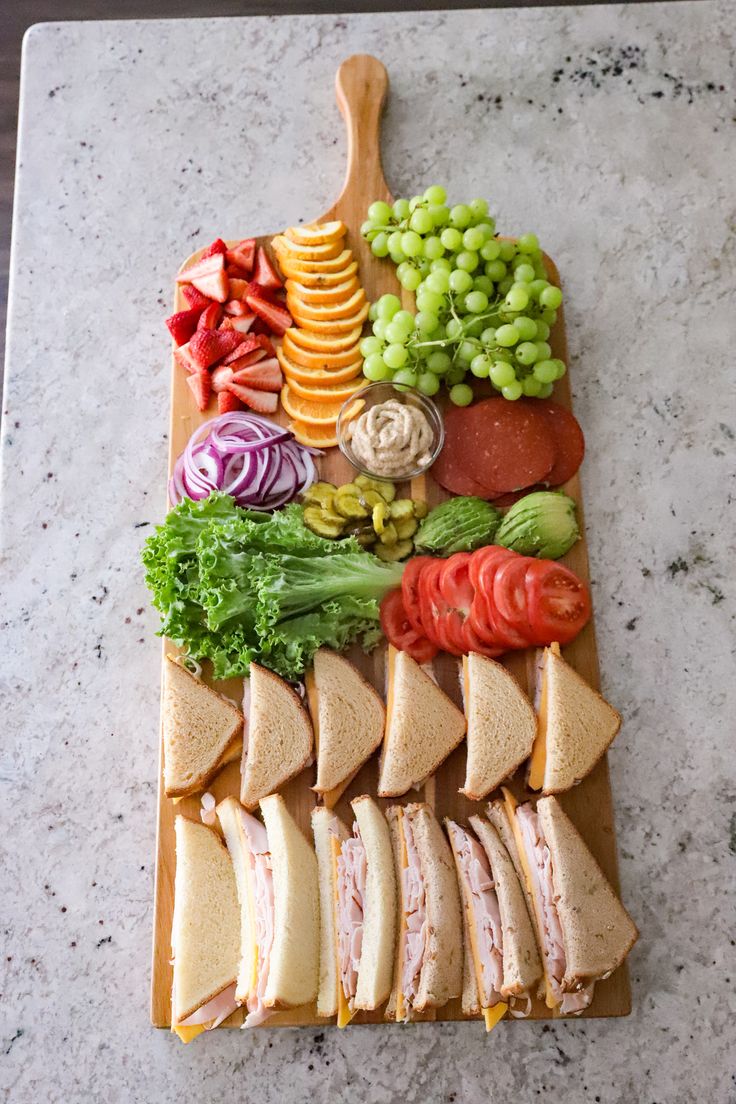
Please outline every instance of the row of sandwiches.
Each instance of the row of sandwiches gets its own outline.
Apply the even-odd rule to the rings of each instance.
[[[215,809],[225,842],[215,829],[177,815],[175,899],[171,944],[173,960],[172,1028],[185,1042],[221,1023],[238,1008],[245,1010],[244,1028],[262,1025],[275,1011],[316,1004],[317,1015],[346,1026],[357,1012],[383,1009],[385,1018],[403,1022],[429,1017],[449,1000],[460,997],[463,1015],[483,1018],[489,1031],[504,1015],[527,1016],[537,995],[561,1015],[576,1015],[590,1005],[596,982],[607,977],[623,962],[639,933],[557,798],[548,796],[519,805],[506,789],[503,798],[486,805],[486,816],[471,816],[467,825],[446,819],[444,831],[428,804],[393,805],[384,812],[369,795],[353,799],[351,830],[325,805],[314,807],[311,818],[314,848],[307,840],[277,793],[260,800],[260,820],[230,796]]]
[[[534,706],[505,667],[477,653],[463,658],[461,685],[465,709],[459,709],[428,672],[405,653],[388,648],[386,702],[347,659],[330,650],[320,648],[306,677],[304,698],[274,673],[253,663],[244,687],[243,712],[170,656],[166,662],[163,717],[165,793],[175,799],[201,791],[225,763],[241,758],[241,804],[250,810],[317,759],[314,789],[326,807],[332,808],[362,766],[381,747],[378,796],[395,798],[424,783],[456,747],[467,738],[466,778],[461,792],[473,800],[483,800],[528,760],[527,785],[546,794],[563,793],[593,770],[620,728],[620,715],[565,662],[555,644],[538,654]]]

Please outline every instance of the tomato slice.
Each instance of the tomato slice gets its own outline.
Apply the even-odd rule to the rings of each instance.
[[[434,558],[425,556],[416,556],[408,561],[403,573],[401,587],[405,613],[416,632],[425,635],[425,630],[421,620],[421,614],[419,590],[419,582],[422,572],[427,565],[437,562]]]
[[[527,648],[531,642],[530,638],[522,634],[513,623],[507,620],[500,612],[496,606],[493,597],[492,587],[490,592],[481,594],[484,605],[486,622],[489,628],[490,634],[498,646],[507,651]]]
[[[460,612],[464,621],[472,603],[475,591],[469,577],[469,565],[471,558],[471,554],[467,552],[460,552],[452,555],[444,563],[442,570],[439,575],[439,587],[441,595],[451,608]]]
[[[548,560],[531,560],[528,565],[525,578],[527,596],[529,624],[534,636],[534,642],[539,645],[546,645],[556,641],[563,645],[575,638],[591,616],[591,600],[587,586],[569,569],[558,563]]]
[[[491,545],[479,549],[472,553],[469,565],[469,579],[475,590],[480,588],[480,574],[484,566],[492,564],[498,560],[502,561],[509,558],[516,558],[519,554],[500,546]]]
[[[531,644],[534,636],[529,624],[525,580],[530,558],[521,556],[514,559],[506,560],[498,565],[493,578],[493,602],[497,613]]]
[[[475,652],[486,656],[490,658],[495,658],[502,654],[504,649],[500,647],[492,645],[482,638],[475,630],[472,615],[472,606],[471,611],[468,617],[463,624],[463,637],[466,653]]]
[[[382,630],[391,644],[398,649],[406,652],[420,664],[431,661],[437,653],[437,647],[425,636],[416,632],[406,614],[401,588],[389,592],[383,599],[380,609],[380,618]]]
[[[421,621],[425,629],[425,634],[441,649],[456,655],[463,655],[463,643],[461,638],[462,618],[450,605],[442,594],[440,587],[440,578],[445,566],[446,560],[435,560],[421,571],[419,588]]]

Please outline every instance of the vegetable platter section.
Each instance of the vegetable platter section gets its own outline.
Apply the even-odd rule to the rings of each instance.
[[[528,253],[504,246],[493,227],[463,237],[489,221],[485,211],[460,213],[437,234],[428,233],[428,218],[395,208],[380,166],[379,119],[388,88],[387,72],[375,58],[356,56],[344,62],[337,74],[337,101],[348,130],[348,168],[343,192],[321,219],[305,206],[305,227],[221,244],[221,252],[198,251],[184,262],[177,281],[174,310],[169,504],[178,504],[146,553],[148,581],[164,595],[174,579],[159,564],[189,556],[192,571],[218,577],[206,615],[227,619],[236,581],[251,630],[229,638],[202,632],[203,676],[219,693],[241,705],[243,663],[261,663],[288,680],[298,680],[320,642],[343,652],[382,696],[386,688],[386,636],[422,663],[429,662],[438,685],[462,709],[458,656],[473,650],[497,658],[534,700],[537,656],[533,645],[561,641],[566,662],[595,690],[600,686],[595,633],[588,603],[588,564],[578,467],[583,440],[572,414],[559,273],[529,234],[517,241]],[[417,606],[406,609],[409,565],[464,555],[478,573],[491,546],[517,575],[526,557],[546,580],[564,591],[562,606],[575,622],[569,632],[556,621],[545,638],[543,614],[531,615],[530,590],[513,632],[497,611],[478,624],[470,648],[453,627],[435,639],[415,623]],[[339,438],[338,408],[352,429],[373,401],[365,388],[387,388],[400,401],[402,385],[439,406],[445,437],[422,440],[416,456],[431,452],[434,464],[404,482],[399,476],[374,480],[350,460],[350,432]],[[200,823],[202,793],[172,800],[165,795],[162,739],[159,778],[156,892],[151,1017],[156,1027],[171,1025],[171,941],[176,861],[174,822],[178,813]],[[612,799],[605,755],[583,781],[565,795],[565,809],[614,889],[618,887]],[[483,808],[462,794],[467,753],[461,744],[407,801],[425,801],[440,820],[465,821]],[[595,1000],[584,1015],[620,1017],[631,1010],[626,964],[596,986]],[[294,774],[279,790],[291,815],[311,842],[314,769]],[[524,479],[509,479],[505,458],[483,434],[495,410],[524,444]],[[378,757],[374,755],[362,766],[333,807],[344,822],[352,823],[351,798],[379,793]],[[445,311],[444,276],[428,283],[414,261],[425,253],[462,261],[447,277],[454,296]],[[217,802],[241,795],[239,761],[228,761],[205,788]],[[164,655],[174,656],[200,612],[182,602],[171,620]],[[325,1024],[314,1003],[271,1014],[268,1025]],[[268,635],[287,613],[310,622],[316,636]],[[459,997],[420,1018],[465,1019]],[[361,578],[348,615],[335,612],[349,579]],[[426,347],[421,328],[436,342],[442,326],[451,364]],[[388,296],[399,298],[382,327],[375,305]],[[357,1012],[352,1023],[385,1022],[380,1010]],[[525,792],[523,773],[517,771],[508,788],[520,800]],[[553,1017],[543,1000],[532,1001],[533,1019]],[[545,273],[533,312],[526,290]],[[495,326],[482,316],[501,296]],[[445,205],[443,189],[435,189],[430,208]],[[238,1010],[226,1022],[239,1027],[245,1015]],[[568,602],[569,580],[581,603]],[[549,485],[562,492],[550,506]]]

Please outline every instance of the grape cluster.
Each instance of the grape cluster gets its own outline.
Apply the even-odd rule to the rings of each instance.
[[[380,200],[371,204],[361,230],[376,257],[390,257],[397,267],[396,274],[402,288],[416,293],[416,314],[402,309],[398,295],[385,294],[370,307],[373,334],[361,340],[365,376],[372,381],[391,380],[398,385],[414,386],[427,395],[437,394],[443,379],[453,402],[462,406],[472,402],[472,389],[464,380],[468,371],[477,378],[488,378],[507,400],[515,400],[522,396],[548,397],[554,382],[566,372],[564,361],[552,357],[548,338],[562,300],[561,290],[548,281],[537,236],[528,233],[513,241],[499,241],[487,202],[481,198],[449,208],[444,188],[433,184],[421,195],[397,199],[392,206]]]

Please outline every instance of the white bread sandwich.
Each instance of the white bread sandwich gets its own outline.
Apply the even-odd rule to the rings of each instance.
[[[171,942],[173,965],[173,982],[171,1004],[171,1028],[186,1044],[202,1032],[216,1027],[237,1008],[235,993],[240,953],[240,920],[235,876],[231,859],[218,834],[208,827],[179,815],[175,819],[176,864]]]
[[[460,996],[462,989],[463,946],[460,899],[451,851],[446,838],[429,805],[421,803],[390,807],[386,815],[391,829],[398,887],[398,937],[393,990],[386,1016],[406,1023],[418,1013],[443,1006],[448,1000]]]
[[[461,792],[472,800],[481,800],[513,774],[519,765],[530,756],[537,728],[535,715],[530,702],[513,676],[500,664],[482,655],[472,652],[463,658],[463,692],[465,713],[467,721],[467,760],[465,781]]]
[[[328,812],[329,823],[322,812],[317,813],[315,829],[319,861],[322,865],[320,883],[322,911],[333,910],[335,941],[332,946],[322,943],[324,990],[319,1004],[323,1008],[337,1006],[337,1027],[345,1027],[358,1010],[375,1010],[388,999],[391,989],[395,950],[397,899],[394,866],[388,823],[373,799],[363,794],[351,802],[355,819],[352,836],[334,814]],[[326,870],[327,852],[324,835],[328,834],[333,870]],[[335,962],[334,982],[329,959],[332,955]]]
[[[338,1014],[338,964],[336,914],[337,890],[337,855],[343,842],[350,838],[350,834],[340,819],[325,805],[313,808],[311,820],[318,866],[320,906],[320,955],[319,988],[317,1000],[317,1014],[321,1017],[331,1017]]]
[[[235,996],[239,1004],[246,1006],[248,1013],[242,1027],[255,1027],[265,1022],[273,1011],[297,1007],[313,1002],[317,997],[319,966],[319,898],[317,864],[314,852],[288,811],[281,795],[274,794],[261,799],[260,806],[263,823],[244,810],[234,797],[225,798],[217,807],[217,812],[233,862],[236,877],[242,938]]]
[[[413,787],[418,787],[427,780],[463,739],[466,727],[465,716],[420,666],[406,653],[395,649],[390,644],[387,650],[387,670],[388,676],[386,729],[381,756],[378,797],[401,796]]]
[[[528,771],[528,784],[531,789],[551,793],[559,793],[569,789],[590,773],[612,743],[621,726],[621,716],[561,657],[558,645],[554,644],[539,653],[535,706],[538,714],[538,727]]]
[[[470,966],[465,978],[462,1007],[466,1015],[483,1014],[487,1030],[491,1030],[510,1007],[513,1017],[525,1017],[531,1010],[531,999],[542,974],[542,968],[524,895],[512,862],[495,828],[481,817],[474,816],[469,819],[473,831],[450,820],[446,822],[456,866],[465,912],[465,954]]]
[[[307,696],[314,732],[317,763],[317,778],[313,788],[320,796],[327,807],[332,808],[363,764],[379,747],[383,738],[386,712],[381,697],[353,664],[334,651],[321,647],[315,654],[312,668],[305,676]]]
[[[241,803],[248,809],[254,809],[262,798],[274,793],[290,779],[300,773],[311,762],[313,734],[309,716],[299,696],[286,681],[264,667],[251,662],[249,679],[245,679],[244,708],[247,718],[241,769]]]
[[[164,756],[164,792],[168,798],[179,798],[202,791],[222,766],[238,757],[242,746],[243,715],[239,709],[211,688],[172,656],[167,654],[164,669],[162,717]]]
[[[505,817],[514,834],[520,876],[526,892],[542,957],[545,1001],[548,1007],[567,1015],[577,1015],[589,1006],[593,998],[595,982],[606,978],[621,965],[638,937],[637,929],[578,832],[554,796],[539,798],[535,808],[529,803],[518,805],[512,795],[505,790],[505,801],[496,801],[489,809],[489,816],[498,821]]]

